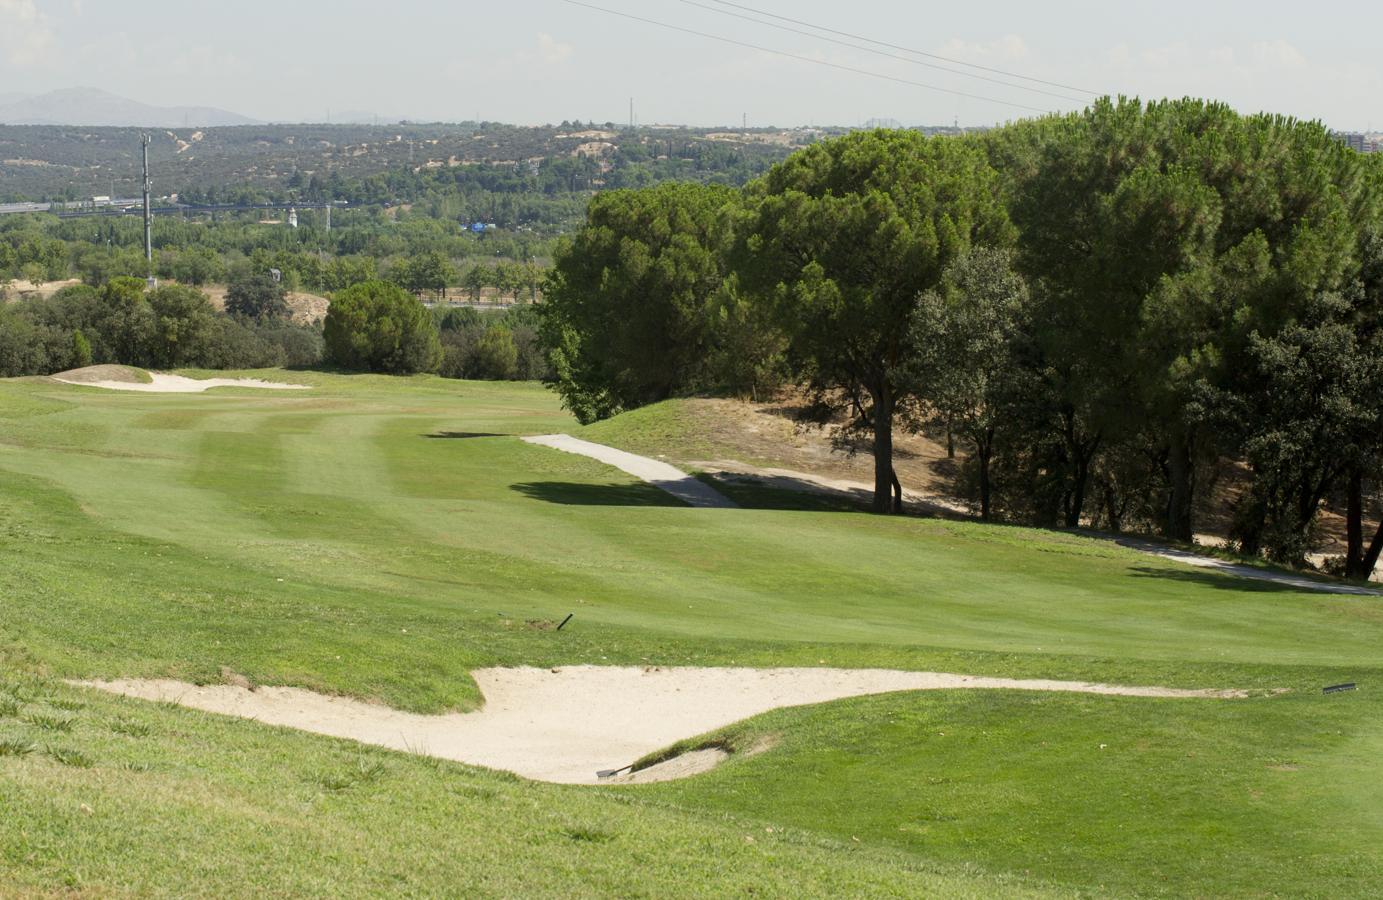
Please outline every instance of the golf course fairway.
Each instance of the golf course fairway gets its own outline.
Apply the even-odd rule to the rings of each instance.
[[[1079,534],[919,517],[880,517],[744,485],[717,486],[740,508],[696,508],[597,460],[523,442],[520,437],[563,433],[619,446],[619,420],[583,430],[541,385],[271,371],[215,374],[310,386],[293,392],[226,387],[193,394],[117,392],[41,379],[0,381],[0,894],[368,896],[382,891],[477,896],[1378,896],[1383,874],[1383,598],[1316,593],[1199,569]],[[593,666],[888,669],[1247,692],[1234,700],[995,690],[885,693],[767,712],[667,750],[723,747],[730,758],[704,775],[656,784],[554,785],[412,753],[74,687],[69,681],[154,678],[303,688],[425,714],[474,711],[483,701],[472,670]]]

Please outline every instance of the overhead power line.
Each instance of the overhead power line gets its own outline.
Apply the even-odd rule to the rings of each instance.
[[[1105,93],[1052,81],[930,53],[819,25],[725,0],[710,0],[719,5],[733,8],[827,33],[937,60],[1036,83],[1095,96]]]
[[[817,65],[897,83],[1034,112],[1045,113],[1052,110],[997,98],[961,91],[810,57],[648,18],[575,0],[560,0],[567,4],[640,22],[658,27]]]
[[[696,0],[677,0],[683,4],[723,15],[842,46],[883,57],[1012,88],[1075,102],[1085,103],[1085,99],[1044,89],[938,64],[843,40],[801,29],[707,5]],[[1023,79],[1027,76],[1014,75],[1013,77]]]

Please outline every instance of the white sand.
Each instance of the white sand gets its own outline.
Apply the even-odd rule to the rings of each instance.
[[[150,382],[146,383],[106,380],[82,381],[55,376],[55,380],[65,383],[110,390],[155,393],[200,393],[215,387],[234,387],[276,390],[309,390],[311,386],[266,381],[246,378],[232,379],[223,378],[193,379],[177,375],[149,372]]]
[[[494,668],[472,673],[487,702],[479,712],[430,716],[407,713],[353,699],[327,696],[296,688],[265,687],[254,690],[232,684],[197,686],[171,680],[129,680],[83,683],[110,692],[155,701],[170,701],[194,708],[507,771],[537,780],[583,784],[597,783],[597,771],[619,769],[665,747],[774,709],[895,691],[953,689],[1004,689],[1069,692],[1151,698],[1239,698],[1244,692],[1136,687],[1044,680],[1025,680],[889,670],[598,667],[582,666],[551,670],[531,668]],[[681,777],[703,770],[723,758],[709,755],[643,777]]]
[[[563,434],[523,437],[525,442],[589,457],[615,467],[671,494],[691,506],[705,508],[736,508],[736,504],[706,484],[666,463]]]

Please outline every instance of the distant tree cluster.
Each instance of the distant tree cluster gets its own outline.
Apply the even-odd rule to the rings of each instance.
[[[447,377],[486,380],[549,380],[553,373],[546,349],[538,335],[539,317],[535,307],[524,305],[497,312],[480,312],[466,307],[436,312],[444,355],[439,373]]]
[[[894,430],[942,429],[966,448],[965,481],[983,515],[1048,525],[1148,529],[1190,541],[1205,498],[1222,472],[1237,471],[1246,483],[1235,504],[1232,537],[1244,552],[1303,563],[1325,501],[1347,509],[1348,549],[1339,566],[1354,578],[1371,572],[1383,548],[1383,528],[1366,534],[1365,520],[1378,514],[1383,474],[1383,161],[1346,150],[1322,126],[1265,115],[1245,117],[1214,103],[1102,100],[1083,113],[1026,121],[979,136],[930,138],[898,131],[861,132],[803,149],[739,192],[685,184],[603,194],[592,201],[585,226],[557,252],[541,314],[563,400],[585,422],[670,396],[764,385],[778,378],[807,388],[817,414],[873,441],[876,511],[897,510],[901,496],[891,460]]]
[[[98,287],[79,285],[62,289],[50,298],[0,306],[0,377],[46,374],[94,364],[119,364],[164,369],[188,367],[230,369],[317,365],[322,357],[322,338],[315,328],[296,326],[282,316],[248,317],[217,312],[203,292],[185,285],[168,285],[149,290],[142,279],[118,277]]]

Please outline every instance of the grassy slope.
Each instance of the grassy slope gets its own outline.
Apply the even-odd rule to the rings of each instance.
[[[1061,896],[1027,880],[930,865],[900,853],[714,814],[699,816],[635,801],[611,792],[532,784],[504,775],[154,704],[135,704],[23,678],[0,679],[0,729],[0,894],[80,892],[94,896],[298,896],[367,897],[389,895],[492,897],[797,896]]]
[[[1293,686],[1295,694],[1230,705],[943,694],[870,699],[777,713],[742,727],[783,734],[782,747],[686,783],[622,790],[606,798],[468,773],[534,803],[609,804],[724,837],[716,811],[877,849],[897,862],[919,859],[1120,892],[1301,892],[1328,870],[1334,895],[1356,893],[1381,878],[1376,756],[1383,743],[1378,704],[1368,695],[1321,700],[1319,684],[1380,673],[1383,609],[1377,601],[1302,594],[1187,569],[1084,538],[970,524],[794,510],[691,511],[597,463],[524,444],[506,435],[573,429],[548,394],[535,387],[275,373],[319,385],[311,394],[121,395],[36,382],[0,384],[0,640],[14,666],[68,676],[167,674],[214,681],[223,665],[259,680],[347,692],[423,711],[475,704],[467,670],[481,664],[612,662],[878,665],[1206,686]],[[61,774],[42,754],[0,760],[0,790],[33,805],[46,828],[60,828],[36,783],[122,803],[124,784],[105,766]],[[257,821],[284,786],[246,762],[239,777],[202,786],[233,821]],[[294,753],[340,755],[338,743],[207,722],[206,753],[242,753],[235,741],[294,742]],[[181,781],[130,806],[134,820],[176,803],[180,816],[159,824],[161,843],[195,833],[212,813],[174,797],[195,782]],[[113,879],[118,859],[93,852],[86,876]],[[575,611],[574,627],[555,634],[525,624]],[[395,834],[383,852],[393,865],[412,865],[404,837]],[[293,879],[291,859],[273,857],[262,878]],[[23,861],[23,877],[42,885],[57,870]],[[0,845],[20,865],[16,833],[0,823]],[[349,814],[331,805],[321,826],[348,830]],[[410,801],[443,783],[410,774]],[[953,720],[971,742],[931,740]],[[92,705],[140,716],[141,704],[91,700]],[[158,710],[167,723],[203,721],[184,711]],[[406,802],[375,824],[397,828]],[[27,727],[0,720],[0,740]],[[173,760],[179,744],[169,735],[160,750]],[[410,773],[421,764],[381,754]],[[589,435],[636,450],[616,434]],[[262,791],[246,801],[243,780]],[[111,738],[90,751],[102,760]]]

